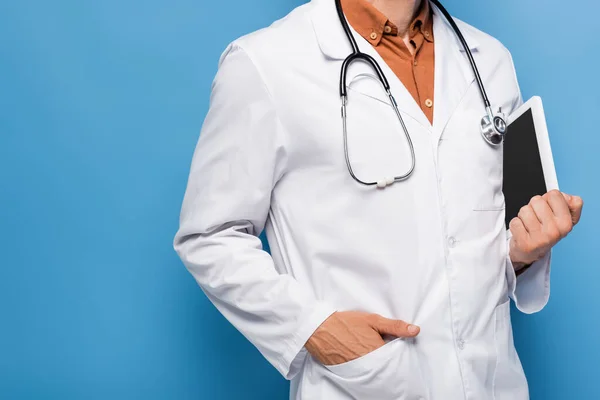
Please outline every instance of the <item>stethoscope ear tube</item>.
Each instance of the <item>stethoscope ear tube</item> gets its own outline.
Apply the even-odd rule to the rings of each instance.
[[[347,74],[349,66],[355,61],[363,61],[369,64],[375,71],[382,85],[386,92],[390,90],[390,86],[388,81],[379,65],[373,57],[369,55],[364,53],[359,52],[352,54],[343,61],[341,69],[340,86],[340,97],[347,97]]]
[[[349,41],[352,48],[352,54],[360,53],[357,42],[355,40],[348,23],[345,17],[341,4],[341,0],[335,0],[336,10],[341,24]]]
[[[374,58],[367,54],[360,52],[358,45],[343,12],[340,0],[335,0],[337,14],[347,37],[352,48],[352,54],[344,60],[341,68],[340,85],[340,97],[347,97],[347,72],[349,67],[354,61],[359,60],[367,62],[374,69],[386,91],[389,91],[390,85],[381,68]]]

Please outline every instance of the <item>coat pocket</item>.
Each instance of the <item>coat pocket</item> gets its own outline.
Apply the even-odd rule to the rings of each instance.
[[[323,375],[321,394],[320,398],[338,399],[417,400],[428,398],[428,394],[420,368],[414,340],[398,338],[391,341],[370,353],[349,362],[331,366],[322,366],[321,371]]]
[[[493,382],[494,400],[525,400],[529,399],[527,381],[514,345],[510,313],[510,299],[504,303],[496,307],[495,314],[495,343],[497,354],[497,359]]]

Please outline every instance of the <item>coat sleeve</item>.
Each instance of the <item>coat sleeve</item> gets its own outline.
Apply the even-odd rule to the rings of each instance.
[[[509,229],[507,231],[507,241],[506,272],[509,296],[513,299],[517,308],[522,312],[529,314],[537,312],[544,308],[549,299],[550,289],[551,251],[528,267],[525,271],[518,276],[515,271],[509,255],[509,245],[512,235]],[[509,64],[512,69],[514,92],[514,99],[508,114],[513,112],[523,104],[523,100],[519,85],[513,60],[509,51],[505,49],[509,60]]]
[[[513,299],[517,308],[523,313],[530,314],[537,312],[544,308],[549,299],[550,291],[550,282],[551,250],[543,257],[535,262],[522,273],[518,277],[508,254],[506,260],[506,272],[509,296]],[[509,248],[509,243],[511,235],[510,230],[507,230],[507,248]]]
[[[228,320],[288,379],[293,377],[306,354],[304,344],[318,326],[336,310],[316,299],[310,288],[301,284],[289,275],[278,271],[271,257],[263,248],[258,236],[263,229],[269,213],[271,193],[280,178],[286,173],[287,153],[284,134],[268,89],[250,58],[242,48],[234,44],[228,47],[221,59],[218,72],[213,84],[210,105],[194,154],[180,217],[180,226],[174,240],[174,247],[183,262],[209,299]]]

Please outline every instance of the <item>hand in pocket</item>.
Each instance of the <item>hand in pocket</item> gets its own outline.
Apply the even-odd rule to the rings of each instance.
[[[311,355],[324,365],[334,365],[344,363],[368,354],[386,343],[381,335],[389,335],[397,337],[413,337],[418,335],[420,330],[418,326],[399,320],[388,319],[376,314],[354,311],[333,313],[313,334],[306,343],[305,347]]]

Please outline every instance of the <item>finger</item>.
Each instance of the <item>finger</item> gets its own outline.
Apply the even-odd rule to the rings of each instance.
[[[545,244],[554,244],[567,234],[563,235],[559,227],[557,219],[546,200],[540,196],[536,196],[529,202],[542,226],[543,240]],[[542,237],[537,238],[541,239]]]
[[[413,337],[419,334],[420,330],[419,327],[400,320],[396,320],[390,319],[377,315],[373,319],[372,327],[378,332],[382,335],[390,335],[398,337]]]
[[[528,233],[521,219],[517,217],[516,217],[511,220],[509,224],[509,228],[512,234],[512,237],[520,242],[526,240],[527,236],[528,238]]]
[[[530,200],[530,205],[540,223],[544,226],[546,226],[550,224],[554,224],[555,216],[547,201],[541,196],[535,196]]]
[[[524,227],[529,234],[541,231],[541,223],[538,219],[536,214],[533,209],[531,205],[526,205],[521,208],[518,214],[518,218],[522,221]]]
[[[520,252],[529,253],[532,251],[532,242],[530,237],[522,221],[519,217],[516,217],[511,220],[509,224],[509,228],[512,234],[511,244],[510,242],[511,247],[510,251],[512,254],[512,247],[514,244]]]
[[[553,212],[556,217],[570,216],[570,212],[569,208],[568,201],[564,194],[557,190],[552,190],[544,195],[543,197],[549,205]]]
[[[582,198],[578,196],[572,196],[572,199],[570,203],[570,207],[572,218],[573,225],[578,224],[580,220],[584,203]]]
[[[564,197],[567,202],[571,216],[573,225],[577,224],[579,222],[581,215],[583,205],[583,201],[581,197],[577,196],[572,196],[563,192]]]
[[[567,201],[563,194],[557,190],[552,190],[544,195],[543,197],[546,201],[551,209],[555,217],[555,222],[562,237],[566,236],[572,229],[573,225],[572,218]]]

